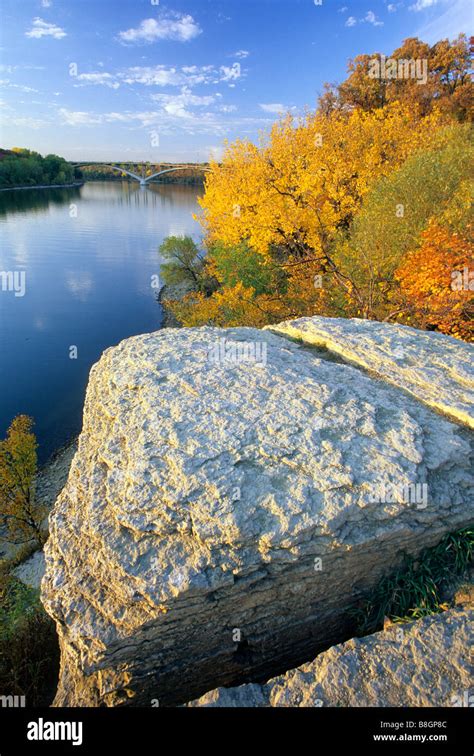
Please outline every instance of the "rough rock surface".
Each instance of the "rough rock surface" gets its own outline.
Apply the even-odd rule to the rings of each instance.
[[[106,351],[91,373],[84,410],[84,425],[67,484],[57,500],[51,519],[41,598],[57,625],[61,647],[61,674],[55,705],[148,705],[156,698],[163,705],[187,702],[218,686],[263,681],[313,658],[318,652],[355,634],[348,609],[401,560],[401,551],[414,554],[472,520],[472,443],[470,430],[440,416],[413,397],[355,367],[332,361],[267,330],[202,328],[170,330],[131,338]],[[420,506],[403,495],[402,486],[427,486],[428,500]],[[384,501],[378,494],[382,485],[398,492]]]
[[[469,658],[474,612],[471,608],[461,610],[455,609],[405,625],[393,625],[387,630],[362,638],[357,638],[333,647],[321,654],[313,661],[274,679],[263,685],[249,684],[234,688],[219,688],[188,704],[192,707],[310,707],[319,706],[370,707],[391,706],[395,707],[466,706],[466,696],[473,684],[472,665]]]
[[[308,344],[330,350],[349,362],[371,371],[376,375],[408,391],[420,400],[448,415],[474,428],[474,346],[464,343],[444,334],[418,331],[410,327],[357,319],[306,317],[268,327],[273,332],[299,339]]]
[[[39,550],[34,553],[28,558],[22,562],[19,566],[12,570],[12,574],[25,584],[33,588],[38,589],[40,585],[45,572],[45,560],[43,551]]]

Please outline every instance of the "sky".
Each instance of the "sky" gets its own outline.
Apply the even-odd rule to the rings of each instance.
[[[20,0],[1,0],[2,29],[0,39],[1,124],[0,142],[3,147],[26,147],[44,154],[54,152],[70,160],[119,161],[134,160],[198,162],[221,157],[224,141],[245,138],[255,141],[287,110],[297,114],[315,108],[325,82],[341,82],[346,76],[347,60],[359,54],[379,52],[389,55],[406,37],[417,36],[432,44],[441,38],[454,38],[461,32],[472,34],[472,0],[290,0]]]

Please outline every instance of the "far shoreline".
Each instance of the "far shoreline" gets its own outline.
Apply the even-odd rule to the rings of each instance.
[[[97,179],[85,180],[68,184],[20,186],[0,188],[0,192],[16,191],[40,189],[69,188],[81,187],[88,183],[99,183],[127,181],[128,184],[139,183],[132,180],[122,179],[105,178],[103,179]],[[174,185],[194,187],[201,187],[205,184],[203,182],[189,183],[184,180],[164,181],[156,181],[148,183],[147,186],[156,185],[166,186]]]
[[[71,188],[83,186],[85,182],[81,181],[68,184],[52,185],[43,185],[25,186],[21,186],[1,188],[0,192],[13,191],[23,190],[42,189],[65,188]]]

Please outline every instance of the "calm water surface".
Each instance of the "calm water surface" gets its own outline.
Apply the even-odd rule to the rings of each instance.
[[[151,281],[159,272],[158,246],[166,236],[188,234],[199,240],[200,228],[192,218],[197,209],[197,188],[175,185],[157,185],[145,188],[124,182],[87,183],[81,188],[0,192],[0,272],[17,272],[17,290],[21,293],[21,275],[25,276],[25,296],[16,296],[0,278],[0,438],[16,414],[25,413],[35,417],[40,459],[44,461],[51,453],[80,430],[83,401],[89,370],[104,349],[132,335],[160,329],[163,315]],[[70,346],[77,346],[78,359],[70,359]]]

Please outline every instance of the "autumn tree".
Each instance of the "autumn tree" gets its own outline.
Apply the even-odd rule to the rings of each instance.
[[[474,157],[471,128],[466,125],[458,125],[441,130],[438,136],[439,144],[436,149],[422,150],[414,154],[397,170],[376,182],[365,198],[348,234],[342,234],[334,256],[336,262],[356,286],[359,296],[357,300],[353,297],[353,307],[347,309],[347,314],[381,318],[389,317],[392,311],[396,314],[398,308],[393,305],[394,274],[406,253],[417,248],[422,234],[433,217],[441,217],[456,197],[461,198],[461,191],[468,195]],[[463,200],[469,207],[469,200],[467,195]]]
[[[25,543],[35,540],[39,546],[43,545],[45,539],[42,523],[47,513],[47,508],[37,502],[35,494],[35,479],[37,471],[37,439],[32,431],[33,419],[22,414],[13,420],[7,432],[6,438],[0,442],[0,522],[6,531],[5,540],[17,544]]]
[[[183,326],[190,327],[209,325],[220,327],[249,326],[254,327],[261,327],[282,320],[285,315],[285,310],[279,298],[266,294],[256,296],[254,289],[239,282],[233,286],[225,286],[208,297],[200,292],[192,292],[179,301],[168,301],[167,306]]]
[[[437,331],[470,341],[474,340],[474,244],[466,237],[453,232],[449,229],[434,222],[422,233],[422,242],[420,246],[408,254],[396,272],[396,278],[400,285],[400,293],[404,302],[403,321],[419,327]]]
[[[220,165],[214,164],[206,182],[206,193],[200,201],[204,211],[201,220],[204,227],[208,246],[218,243],[238,249],[242,242],[261,256],[268,265],[279,265],[288,280],[305,275],[312,281],[315,275],[324,275],[326,283],[359,300],[359,309],[363,311],[363,303],[355,283],[334,257],[334,245],[343,231],[349,228],[364,198],[376,179],[387,175],[402,164],[411,153],[422,145],[428,145],[435,139],[438,116],[434,114],[420,121],[414,113],[395,104],[371,113],[357,110],[347,114],[333,113],[328,117],[319,114],[308,114],[302,119],[285,118],[274,126],[267,141],[258,147],[242,140],[229,146]],[[311,284],[307,288],[313,297],[320,299],[320,295]]]
[[[371,111],[397,101],[410,107],[415,107],[423,116],[432,111],[434,107],[462,121],[472,119],[474,89],[470,74],[472,66],[469,44],[465,34],[461,34],[454,41],[442,40],[431,46],[416,38],[408,38],[390,55],[384,56],[385,62],[396,61],[396,70],[392,70],[391,63],[384,70],[379,66],[383,56],[380,52],[360,55],[348,62],[348,78],[339,85],[325,85],[325,91],[319,101],[321,111],[328,115],[335,110],[342,111],[355,108]],[[419,69],[410,69],[416,62]]]
[[[452,121],[453,111],[459,120],[465,119],[460,107],[469,89],[467,43],[462,35],[454,42],[442,42],[432,47],[412,37],[393,54],[404,70],[415,60],[428,62],[425,82],[403,76],[387,80],[368,75],[375,56],[360,56],[350,64],[350,76],[341,86],[329,86],[317,112],[298,118],[288,115],[275,124],[258,145],[240,139],[227,147],[221,164],[213,163],[207,177],[200,221],[205,232],[206,266],[220,286],[210,297],[192,295],[176,305],[175,314],[186,325],[201,325],[205,323],[258,325],[289,317],[314,314],[392,319],[408,308],[398,295],[400,280],[394,275],[408,253],[419,248],[422,231],[445,210],[455,196],[463,204],[462,187],[468,187],[469,127]],[[454,111],[450,104],[456,93],[458,100]]]

